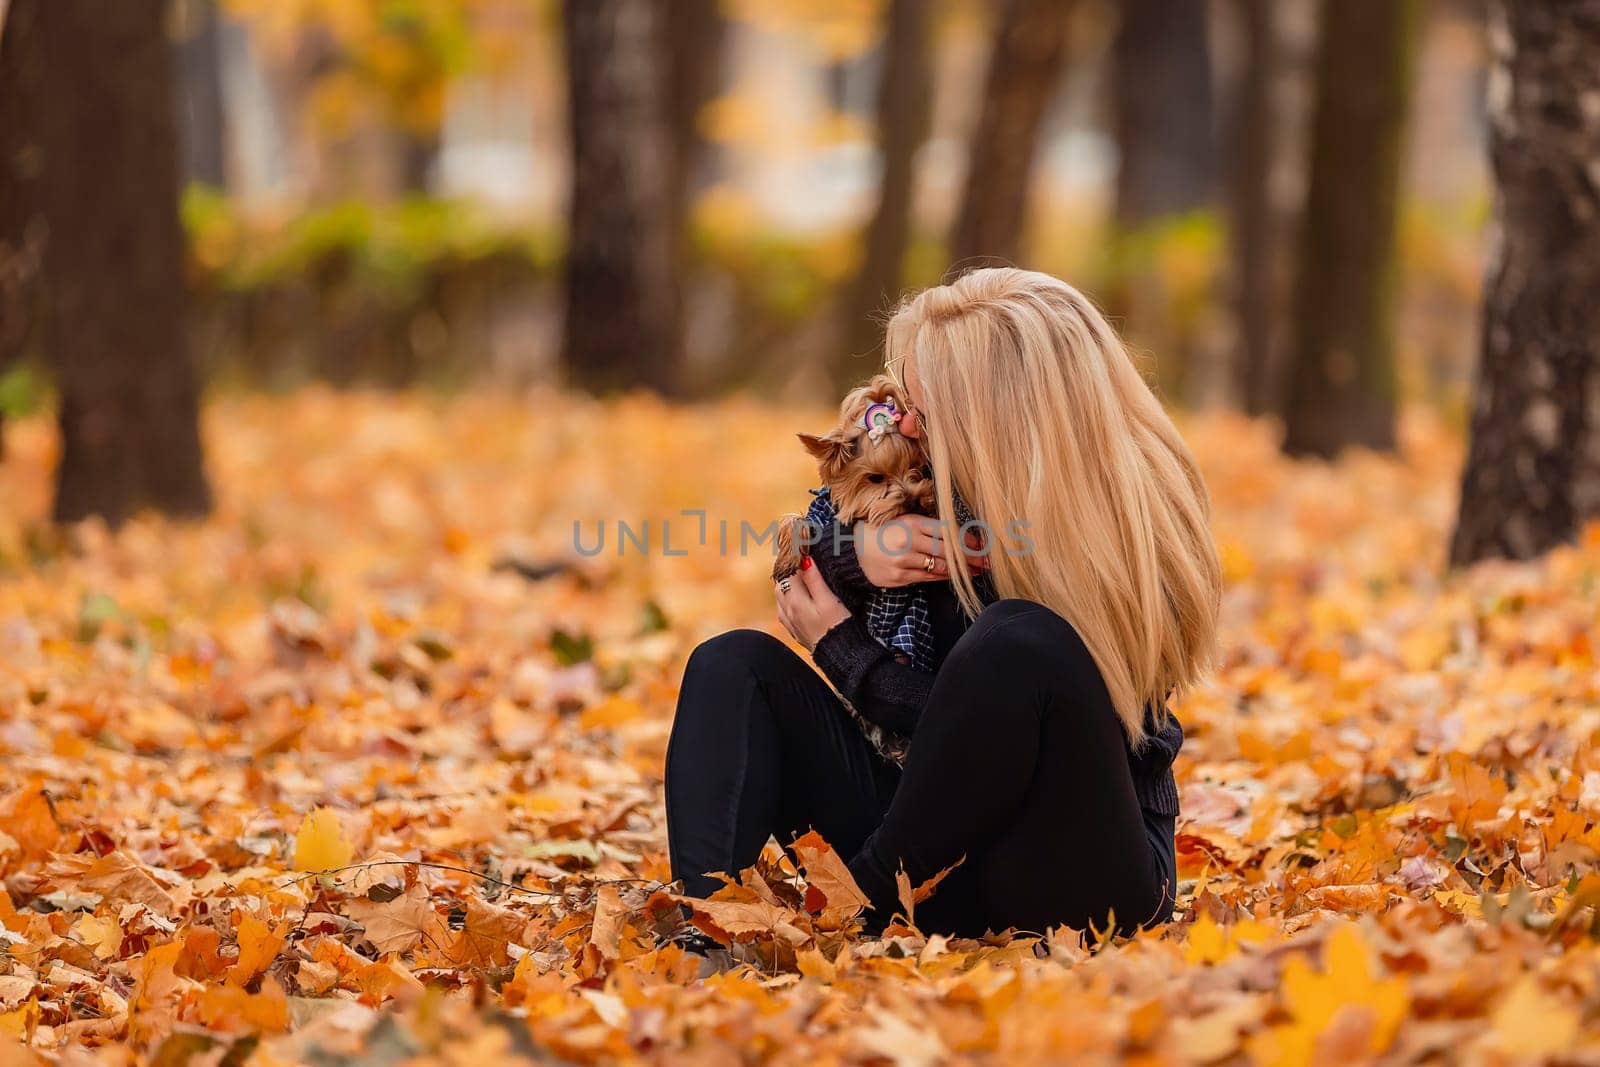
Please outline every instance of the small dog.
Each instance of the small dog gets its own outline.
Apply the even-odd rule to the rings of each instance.
[[[897,424],[907,409],[898,387],[890,377],[881,374],[849,393],[842,402],[837,425],[822,436],[800,433],[799,440],[818,461],[820,481],[827,488],[841,525],[855,522],[882,523],[904,513],[934,514],[935,494],[926,456],[918,440],[901,435]],[[808,551],[810,537],[802,536],[804,517],[790,513],[781,520],[772,577],[775,581],[794,575]]]
[[[935,513],[935,491],[928,460],[919,440],[901,435],[897,425],[908,408],[894,381],[883,374],[850,392],[841,404],[838,424],[824,435],[798,434],[803,445],[818,460],[819,474],[838,522],[848,524],[858,521],[880,524],[906,512],[928,515]],[[772,575],[775,582],[792,578],[817,534],[801,515],[789,514],[781,520]],[[847,699],[842,702],[871,745],[887,760],[903,766],[910,742],[863,718]],[[907,655],[896,652],[896,659],[909,663]]]

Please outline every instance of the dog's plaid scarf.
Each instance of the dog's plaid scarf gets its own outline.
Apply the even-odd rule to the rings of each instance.
[[[932,673],[938,668],[929,619],[929,611],[925,592],[917,584],[901,588],[876,589],[866,602],[865,625],[872,637],[887,648],[907,656],[916,669]],[[835,522],[837,514],[828,489],[824,487],[811,491],[814,498],[806,515],[806,521],[819,531]],[[954,502],[957,519],[962,525],[974,520],[963,500]]]

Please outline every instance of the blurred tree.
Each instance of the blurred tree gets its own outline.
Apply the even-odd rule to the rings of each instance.
[[[572,190],[566,258],[567,273],[563,360],[570,382],[599,392],[641,386],[672,393],[679,385],[680,296],[668,176],[673,165],[665,108],[662,36],[657,31],[659,0],[565,0],[563,8],[569,90],[569,121],[572,144]]]
[[[866,231],[863,262],[842,304],[842,344],[834,345],[830,371],[835,384],[844,387],[865,376],[866,363],[858,357],[875,350],[882,336],[881,315],[901,291],[903,263],[909,243],[914,193],[914,160],[929,131],[931,104],[931,65],[928,47],[932,0],[890,0],[887,10],[877,108],[877,139],[881,168],[876,210]]]
[[[1058,85],[1066,54],[1068,24],[1074,4],[1069,0],[1006,0],[1000,10],[979,120],[971,141],[965,189],[952,243],[952,260],[959,265],[975,266],[970,261],[988,257],[1013,262],[1019,255],[1028,188],[1042,119]]]
[[[675,228],[681,229],[686,221],[688,209],[699,182],[708,144],[699,123],[701,112],[720,89],[727,24],[717,0],[662,0],[660,28],[666,38],[666,75],[667,119],[672,155],[669,196],[676,215]]]
[[[62,446],[54,514],[63,521],[98,514],[115,524],[146,506],[181,514],[204,513],[210,506],[198,430],[198,388],[184,329],[183,239],[176,207],[179,181],[172,50],[166,35],[165,0],[14,0],[0,48],[0,165],[0,241],[14,249],[43,232],[36,293],[42,317],[35,337],[59,384]]]
[[[1274,343],[1274,311],[1278,304],[1279,278],[1277,251],[1281,243],[1281,222],[1275,201],[1273,175],[1277,159],[1279,123],[1274,96],[1279,87],[1282,54],[1274,18],[1281,0],[1233,0],[1245,49],[1230,114],[1230,240],[1233,263],[1233,299],[1238,333],[1234,391],[1247,414],[1260,415],[1276,410]]]
[[[1600,148],[1600,42],[1600,6],[1590,0],[1498,0],[1491,18],[1490,153],[1497,189],[1495,219],[1499,234],[1488,271],[1480,367],[1452,561],[1461,565],[1493,555],[1525,560],[1573,537],[1581,523],[1600,514],[1600,288],[1600,197],[1594,176]]]
[[[1133,230],[1155,220],[1192,211],[1207,204],[1214,192],[1216,162],[1207,0],[1119,0],[1120,18],[1113,48],[1115,121],[1119,158],[1116,189],[1116,217],[1124,230]]]
[[[184,160],[183,174],[186,180],[221,189],[227,187],[227,127],[222,84],[222,22],[215,0],[178,0],[175,6],[178,24],[177,60],[179,72],[180,133]]]
[[[670,163],[667,173],[668,227],[680,291],[687,291],[693,284],[696,267],[691,226],[695,199],[707,182],[710,143],[701,125],[702,112],[722,87],[727,24],[719,0],[660,0],[659,31],[663,37],[666,117]],[[686,314],[680,310],[674,343],[680,368],[686,356]],[[686,387],[686,379],[673,383],[675,390]]]
[[[1285,450],[1291,454],[1333,455],[1349,444],[1389,450],[1395,443],[1396,379],[1394,344],[1395,259],[1404,125],[1410,92],[1419,0],[1323,0],[1309,187],[1294,306],[1294,334],[1285,417]]]
[[[454,77],[474,67],[488,53],[504,51],[492,30],[480,36],[474,20],[489,0],[224,0],[227,12],[245,22],[277,68],[274,79],[284,84],[287,114],[305,112],[329,156],[360,156],[361,134],[376,134],[390,166],[392,185],[404,193],[426,193],[436,165],[448,86]],[[334,170],[360,168],[349,158],[340,160]]]

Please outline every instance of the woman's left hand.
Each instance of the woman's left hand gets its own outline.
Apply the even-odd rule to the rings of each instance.
[[[776,587],[778,618],[794,639],[809,651],[813,651],[817,643],[827,632],[850,617],[850,612],[828,586],[808,556],[803,560],[801,569],[792,576],[789,589],[786,593],[780,585]]]

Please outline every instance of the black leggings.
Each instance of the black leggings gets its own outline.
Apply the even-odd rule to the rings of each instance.
[[[813,827],[843,856],[874,905],[870,923],[878,928],[899,909],[894,878],[902,864],[914,886],[965,857],[914,917],[922,931],[969,935],[1012,928],[1039,931],[1058,924],[1105,930],[1110,915],[1122,931],[1168,919],[1171,912],[1170,882],[1135,793],[1122,728],[1094,662],[1074,630],[1056,614],[1037,604],[1009,599],[989,606],[947,656],[920,717],[904,772],[876,754],[826,682],[783,643],[757,630],[733,631],[699,645],[687,665],[666,761],[666,801],[672,870],[691,895],[708,895],[722,884],[706,872],[737,873],[754,862],[770,834],[783,843]]]

